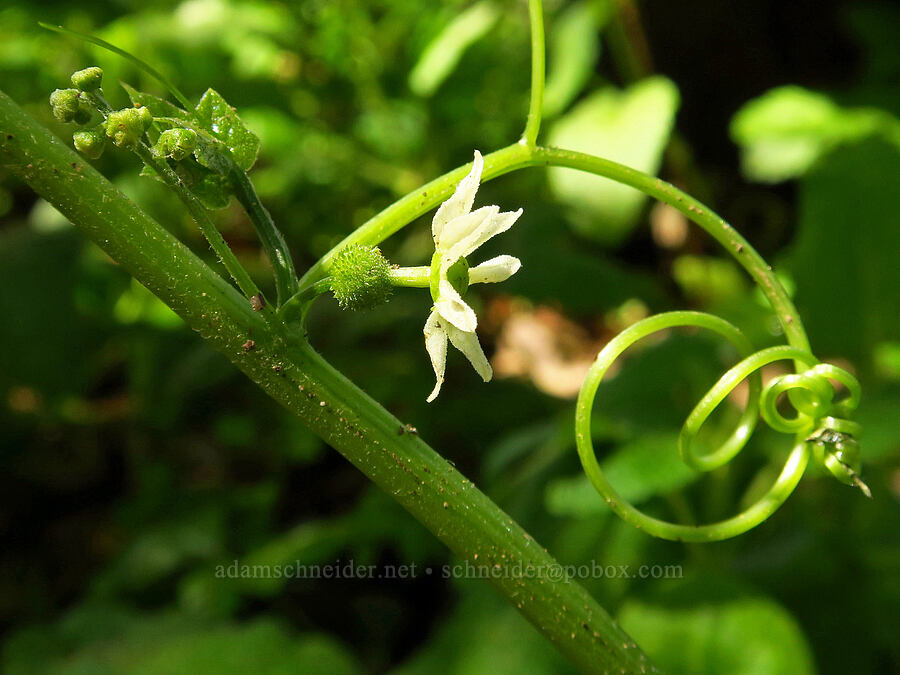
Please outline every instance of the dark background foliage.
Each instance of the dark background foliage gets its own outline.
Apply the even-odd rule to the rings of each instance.
[[[311,314],[310,333],[326,356],[457,465],[565,564],[682,566],[679,579],[591,578],[584,582],[661,666],[674,672],[769,673],[896,672],[900,595],[900,292],[900,234],[895,197],[900,171],[900,13],[894,4],[863,1],[547,1],[550,83],[545,136],[655,170],[728,217],[772,263],[796,298],[817,355],[855,370],[863,384],[864,474],[876,498],[871,501],[812,469],[787,504],[767,524],[733,541],[694,547],[651,539],[612,517],[581,475],[571,435],[573,396],[585,364],[616,331],[649,312],[685,307],[715,311],[741,326],[760,348],[780,339],[762,297],[710,239],[671,213],[620,191],[533,169],[484,185],[478,200],[526,210],[517,228],[484,248],[484,258],[506,251],[524,260],[519,276],[475,295],[483,341],[499,375],[483,386],[459,354],[451,355],[447,382],[437,403],[423,403],[433,381],[420,336],[429,302],[423,293],[403,292],[377,313],[343,314],[327,299]],[[25,186],[0,175],[0,617],[4,669],[12,673],[183,672],[564,672],[568,665],[482,581],[443,578],[442,566],[456,563],[432,536],[233,369]],[[162,95],[157,84],[116,57],[37,27],[39,19],[96,34],[158,66],[195,99],[210,85],[228,99],[263,142],[254,180],[303,270],[354,227],[420,183],[518,137],[528,103],[528,29],[524,2],[375,1],[7,2],[0,6],[0,87],[67,141],[72,130],[52,120],[46,98],[81,66],[102,65],[109,98],[124,106],[118,79]],[[684,334],[653,344],[632,356],[598,394],[595,440],[615,481],[654,514],[707,521],[727,516],[766,487],[787,451],[788,439],[763,430],[732,466],[701,479],[679,468],[673,441],[684,415],[732,358],[705,336]],[[110,151],[96,163],[106,175],[203,256],[211,256],[190,219],[160,185],[139,177],[134,157]],[[221,579],[215,569],[241,564],[416,565],[415,579]],[[215,214],[225,237],[261,284],[268,270],[244,215],[233,205]],[[426,264],[431,243],[425,218],[383,247],[395,263]]]

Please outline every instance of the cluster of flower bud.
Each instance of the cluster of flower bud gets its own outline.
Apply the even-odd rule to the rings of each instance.
[[[133,107],[111,112],[106,118],[105,129],[106,136],[118,147],[130,147],[136,144],[150,127],[153,121],[153,116],[147,107]]]
[[[50,101],[54,117],[62,122],[75,122],[79,124],[86,124],[90,121],[97,106],[97,102],[91,92],[98,90],[102,82],[102,70],[98,67],[90,67],[73,73],[71,81],[74,88],[58,89],[51,94]]]
[[[94,105],[86,93],[73,88],[55,90],[50,97],[50,102],[54,117],[61,122],[73,122],[84,125],[91,121],[94,111]]]

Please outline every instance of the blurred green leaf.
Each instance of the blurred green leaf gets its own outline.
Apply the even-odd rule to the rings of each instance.
[[[623,92],[609,87],[592,95],[552,125],[549,137],[549,145],[580,151],[610,159],[651,174],[656,173],[671,132],[679,102],[678,91],[674,84],[664,77],[651,77],[636,83]],[[612,245],[620,242],[636,224],[647,196],[632,188],[597,176],[562,168],[551,168],[548,175],[551,187],[559,200],[569,207],[572,224],[578,232],[601,243]]]
[[[549,40],[548,69],[543,104],[543,114],[545,118],[553,117],[564,111],[586,86],[594,70],[600,50],[599,34],[611,13],[611,4],[607,1],[597,2],[590,0],[580,0],[565,9],[553,22]]]
[[[635,504],[641,503],[656,495],[669,493],[693,482],[700,475],[682,462],[677,450],[677,434],[653,434],[621,446],[609,457],[600,462],[604,475],[625,500]],[[584,517],[609,512],[609,507],[584,474],[580,474],[574,477],[554,480],[548,484],[545,495],[546,508],[555,515],[564,516]]]
[[[887,341],[876,344],[873,355],[874,363],[879,375],[885,379],[900,381],[900,342],[894,341]]]
[[[797,623],[783,607],[766,598],[746,598],[729,601],[704,601],[702,591],[698,591],[693,603],[672,607],[627,599],[619,613],[618,620],[622,626],[641,646],[653,661],[666,672],[736,675],[802,675],[815,673],[815,669],[810,649]]]
[[[797,286],[796,300],[809,332],[815,352],[821,356],[840,355],[853,360],[861,366],[870,367],[874,347],[883,341],[896,339],[900,332],[900,269],[896,256],[900,248],[900,214],[896,207],[896,193],[900,180],[900,147],[874,139],[836,149],[802,182],[800,197],[800,220],[791,263]]]
[[[34,629],[14,636],[4,655],[4,672],[14,675],[48,674],[53,675],[119,675],[169,675],[173,673],[188,673],[218,675],[253,673],[264,675],[341,675],[361,672],[353,657],[337,642],[323,635],[313,634],[293,636],[279,622],[269,619],[259,619],[241,624],[209,625],[185,616],[172,613],[140,616],[111,607],[85,612],[77,610],[58,625],[39,631]]]
[[[536,631],[511,607],[492,594],[481,593],[471,580],[461,584],[463,596],[452,615],[422,649],[409,661],[392,671],[393,675],[430,675],[434,673],[445,675],[518,675],[523,672],[532,675],[574,673],[574,669],[545,641],[537,639]]]
[[[673,277],[687,297],[706,306],[713,304],[739,300],[747,288],[745,278],[737,264],[730,259],[695,255],[683,255],[673,260],[672,271]]]
[[[730,130],[731,137],[741,148],[742,170],[749,179],[765,182],[778,182],[803,175],[820,157],[837,145],[876,134],[882,134],[900,145],[900,121],[884,111],[873,109],[847,109],[839,107],[827,96],[794,86],[776,88],[745,104],[732,119]]]
[[[128,289],[123,292],[116,303],[113,310],[115,318],[123,324],[131,324],[139,322],[146,322],[158,328],[167,329],[180,328],[184,326],[183,320],[170,308],[138,282],[132,279]]]
[[[489,32],[500,16],[500,9],[490,0],[482,0],[462,12],[447,25],[427,46],[409,75],[408,82],[412,92],[423,97],[432,95],[454,70],[468,47],[479,40]]]
[[[0,333],[0,392],[10,385],[33,386],[49,396],[65,392],[82,392],[95,365],[92,360],[97,351],[95,347],[102,334],[100,326],[84,320],[75,302],[75,289],[85,282],[80,262],[83,244],[72,229],[43,234],[26,227],[11,227],[0,232],[0,268],[3,280],[0,284],[0,313],[4,325]],[[48,211],[47,217],[57,218]]]

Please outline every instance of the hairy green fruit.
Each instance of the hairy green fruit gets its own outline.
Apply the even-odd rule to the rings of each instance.
[[[106,137],[104,133],[96,128],[92,130],[84,130],[78,131],[73,134],[73,141],[76,149],[82,154],[91,159],[97,159],[102,155],[106,145]]]
[[[81,91],[90,92],[100,88],[102,81],[103,72],[101,68],[94,66],[75,72],[71,77],[71,81],[74,87]]]
[[[138,108],[128,108],[110,113],[106,122],[106,134],[117,147],[129,147],[137,143],[153,122],[153,116],[145,106]]]
[[[197,145],[197,134],[193,130],[181,128],[173,128],[165,131],[161,134],[157,143],[154,149],[159,156],[170,157],[177,161],[183,160],[191,154]]]
[[[341,308],[355,310],[371,308],[387,302],[393,290],[390,277],[390,265],[378,248],[354,244],[346,247],[336,254],[332,262],[331,273],[331,289]]]

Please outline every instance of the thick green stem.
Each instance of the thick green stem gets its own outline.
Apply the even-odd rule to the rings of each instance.
[[[400,503],[464,560],[486,574],[497,589],[577,666],[585,672],[643,672],[652,668],[643,654],[581,586],[567,578],[555,560],[515,522],[416,435],[405,433],[405,426],[334,369],[315,353],[296,328],[265,321],[231,286],[97,172],[0,92],[0,166],[22,179],[65,215],[77,228],[174,309],[192,327],[250,377]]]
[[[545,86],[545,34],[541,0],[529,0],[529,9],[531,44],[531,82],[529,110],[524,133],[521,142],[530,147],[535,147],[540,128],[543,108],[543,98]]]
[[[285,239],[268,212],[261,202],[250,179],[244,171],[236,167],[231,173],[236,197],[248,215],[269,259],[274,271],[277,299],[279,306],[288,300],[297,290],[297,277],[291,255]]]
[[[185,205],[213,250],[231,275],[244,295],[249,298],[261,293],[211,220],[206,209],[196,196],[187,188],[165,159],[157,159],[145,145],[138,143],[135,147],[135,151],[144,163],[154,170],[166,184],[180,199]]]

